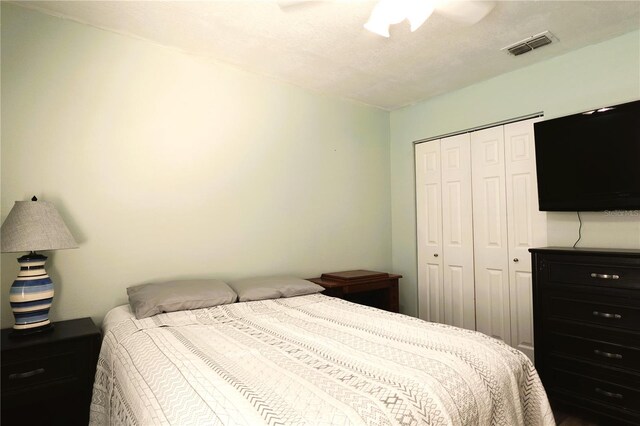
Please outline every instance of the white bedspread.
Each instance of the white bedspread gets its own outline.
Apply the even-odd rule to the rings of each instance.
[[[284,299],[239,303],[198,310],[177,312],[138,320],[122,310],[109,316],[97,369],[91,411],[91,424],[171,425],[427,425],[555,425],[544,390],[533,366],[525,355],[501,342],[479,333],[427,322],[403,315],[390,313],[317,294]]]

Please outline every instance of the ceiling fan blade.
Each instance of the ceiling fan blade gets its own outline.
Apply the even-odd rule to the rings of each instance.
[[[445,1],[444,3],[440,4],[436,7],[436,12],[452,20],[468,25],[472,25],[480,21],[491,12],[496,5],[496,1]]]

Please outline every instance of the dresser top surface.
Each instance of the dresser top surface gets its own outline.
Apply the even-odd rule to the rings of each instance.
[[[532,248],[528,249],[531,253],[571,255],[590,255],[613,256],[617,256],[640,257],[640,249],[622,249],[604,248],[560,247],[541,247],[539,248]]]

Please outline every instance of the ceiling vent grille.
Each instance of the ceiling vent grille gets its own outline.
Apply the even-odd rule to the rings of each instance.
[[[501,49],[501,50],[505,50],[512,55],[517,56],[526,53],[543,46],[550,44],[554,41],[558,41],[559,40],[548,31],[532,36],[526,39],[512,44],[508,46]]]

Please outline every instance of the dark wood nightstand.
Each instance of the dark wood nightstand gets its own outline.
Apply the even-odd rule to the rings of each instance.
[[[89,409],[97,360],[101,343],[101,333],[89,317],[73,320],[56,322],[52,331],[26,336],[10,337],[11,329],[1,329],[1,420],[3,425],[45,425],[54,424],[65,425],[88,424]]]
[[[398,280],[403,276],[380,272],[364,270],[353,270],[340,272],[326,273],[318,278],[311,278],[310,281],[322,286],[326,289],[323,294],[348,300],[353,302],[387,310],[393,312],[399,312]]]

